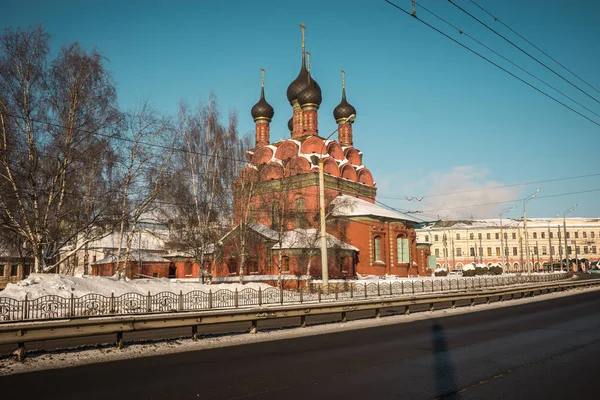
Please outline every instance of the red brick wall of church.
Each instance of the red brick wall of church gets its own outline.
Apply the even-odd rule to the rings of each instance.
[[[398,276],[419,275],[427,275],[426,270],[426,264],[423,262],[421,252],[417,252],[415,238],[413,229],[400,227],[399,224],[391,224],[380,222],[368,221],[353,221],[348,224],[346,234],[348,243],[359,249],[358,262],[356,268],[358,274],[379,275],[389,274]],[[403,233],[410,241],[410,249],[411,259],[419,265],[419,268],[412,266],[407,263],[398,263],[397,258],[396,239],[397,235]],[[380,249],[382,260],[379,262],[374,260],[374,239],[376,235],[382,237]]]

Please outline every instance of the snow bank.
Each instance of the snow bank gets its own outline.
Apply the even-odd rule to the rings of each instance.
[[[5,289],[0,292],[0,297],[8,297],[20,300],[24,300],[26,293],[29,299],[37,298],[47,295],[57,295],[69,298],[72,294],[78,297],[93,293],[109,296],[113,293],[117,296],[127,293],[137,293],[145,295],[149,292],[153,295],[165,291],[176,293],[182,292],[186,293],[196,290],[204,291],[226,289],[233,291],[236,289],[251,288],[258,290],[259,286],[262,290],[273,287],[263,283],[251,283],[243,284],[235,283],[213,284],[209,285],[196,282],[186,282],[176,281],[172,282],[168,279],[141,279],[121,281],[113,277],[83,276],[69,276],[54,274],[31,274],[27,279],[14,283],[9,283]]]

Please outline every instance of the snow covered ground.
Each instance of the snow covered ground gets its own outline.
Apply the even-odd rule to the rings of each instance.
[[[0,297],[8,297],[17,300],[24,300],[26,293],[29,300],[48,295],[58,295],[66,298],[72,296],[81,297],[88,294],[100,294],[106,296],[119,296],[126,293],[137,293],[143,295],[154,295],[162,292],[181,293],[186,294],[192,291],[215,292],[220,289],[226,289],[233,291],[248,288],[265,290],[274,287],[264,283],[250,282],[242,284],[238,283],[201,284],[196,280],[151,279],[119,280],[113,277],[103,277],[86,275],[72,276],[53,274],[31,274],[27,279],[14,283],[9,283],[5,289],[0,291]],[[359,275],[356,284],[376,282],[401,282],[443,280],[461,278],[460,276],[436,277],[408,277]],[[331,279],[330,284],[350,281]],[[502,277],[513,276],[515,274],[503,274]],[[321,280],[312,280],[313,283],[321,283]],[[539,275],[548,275],[540,273]]]
[[[402,323],[406,323],[419,320],[433,319],[460,314],[483,311],[493,309],[543,301],[548,299],[574,295],[584,292],[600,290],[600,288],[587,288],[585,289],[575,289],[563,292],[556,292],[539,296],[481,305],[474,307],[463,307],[402,315],[389,316],[376,319],[367,319],[290,329],[268,331],[242,335],[228,335],[204,338],[197,341],[185,338],[157,342],[143,343],[131,343],[121,350],[111,347],[72,350],[36,353],[30,353],[26,359],[21,363],[8,359],[0,359],[0,376],[42,370],[63,368],[89,364],[166,354],[194,351],[199,351],[208,349],[295,338]]]
[[[72,294],[78,297],[93,293],[109,296],[113,293],[117,296],[127,293],[138,293],[144,295],[165,292],[179,293],[180,291],[184,294],[197,290],[206,292],[210,290],[214,291],[225,288],[232,291],[236,289],[251,288],[256,290],[272,288],[272,286],[262,283],[249,283],[241,284],[237,283],[215,284],[208,285],[189,281],[184,282],[165,279],[141,279],[121,281],[113,277],[83,276],[69,276],[54,274],[31,274],[27,279],[14,283],[9,283],[5,289],[0,292],[0,297],[8,297],[18,300],[24,300],[26,293],[29,299],[37,298],[47,295],[56,295],[69,298]]]
[[[236,283],[202,284],[195,280],[150,279],[120,280],[113,277],[102,277],[86,275],[72,276],[53,274],[31,274],[28,278],[16,283],[9,283],[5,289],[0,292],[0,297],[8,297],[17,300],[24,300],[26,293],[29,300],[48,295],[58,295],[66,298],[72,295],[79,297],[93,293],[108,296],[114,295],[119,296],[126,293],[137,293],[143,295],[154,295],[162,292],[181,293],[185,294],[192,291],[215,292],[220,289],[227,289],[233,291],[248,288],[265,290],[274,287],[264,283],[250,282],[242,284]],[[361,275],[356,283],[387,282],[406,282],[426,280],[454,279],[461,278],[457,276],[445,277],[418,277],[402,278],[394,276],[387,276]],[[348,282],[343,280],[329,280],[330,284]],[[313,280],[312,283],[321,283],[321,280]],[[515,275],[513,274],[502,274],[503,277]]]

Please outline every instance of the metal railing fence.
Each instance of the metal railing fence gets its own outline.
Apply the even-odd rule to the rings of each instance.
[[[326,288],[318,284],[312,284],[307,288],[294,291],[279,288],[230,290],[224,289],[204,291],[196,290],[186,293],[161,292],[156,294],[127,293],[117,296],[113,295],[90,294],[79,297],[72,295],[68,297],[48,295],[33,299],[26,297],[23,301],[0,296],[0,322],[31,320],[44,320],[79,317],[194,311],[235,308],[253,306],[342,301],[383,297],[393,297],[431,293],[492,288],[523,284],[558,281],[570,277],[569,273],[510,276],[488,276],[405,281],[347,281],[329,284]]]

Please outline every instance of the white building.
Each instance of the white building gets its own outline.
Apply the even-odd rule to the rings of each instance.
[[[537,271],[544,267],[568,258],[570,266],[574,269],[578,259],[582,268],[591,262],[599,260],[600,236],[600,218],[559,218],[527,218],[527,236],[523,219],[444,220],[430,223],[416,230],[418,242],[431,244],[431,255],[436,258],[436,266],[451,269],[459,269],[469,263],[492,265],[497,263],[504,266],[504,271]]]

